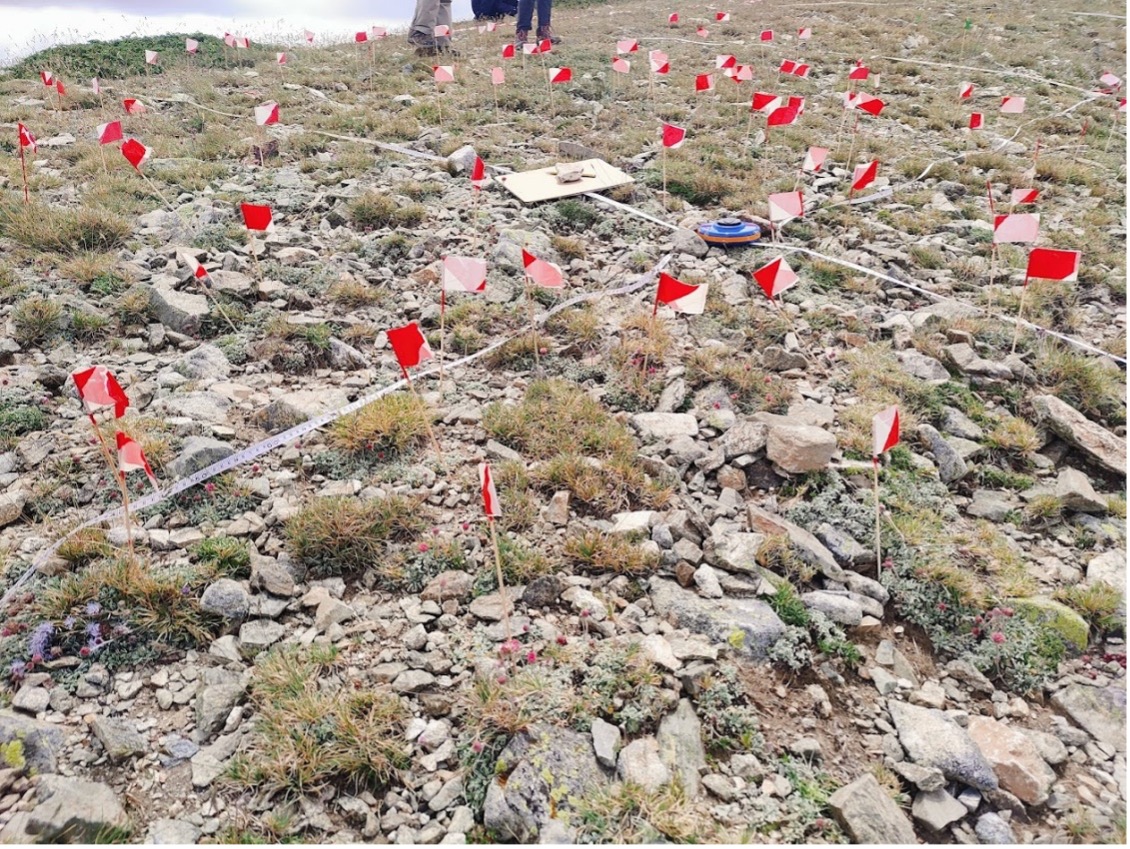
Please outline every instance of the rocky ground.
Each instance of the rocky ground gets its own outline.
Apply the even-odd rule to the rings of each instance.
[[[7,679],[0,719],[0,839],[8,841],[259,842],[1125,842],[1125,828],[1125,146],[1111,96],[1091,95],[1102,72],[1125,69],[1117,9],[1072,3],[969,9],[976,28],[925,5],[884,5],[884,18],[826,4],[806,13],[769,3],[735,8],[728,24],[696,6],[671,30],[665,8],[649,2],[560,9],[552,64],[571,64],[575,82],[546,94],[535,57],[511,63],[496,107],[488,82],[504,33],[457,32],[457,83],[441,93],[401,39],[299,52],[280,74],[271,48],[193,68],[169,57],[164,73],[105,80],[107,109],[81,87],[90,69],[65,53],[50,58],[72,89],[59,111],[36,78],[0,80],[0,122],[24,121],[40,138],[25,207],[18,158],[0,170],[0,558],[9,588],[39,559],[35,576],[6,597],[0,652]],[[118,500],[68,375],[91,364],[110,367],[132,401],[116,425],[141,442],[163,486],[399,379],[385,330],[417,320],[440,350],[439,268],[449,252],[488,259],[486,294],[452,296],[442,322],[448,369],[393,395],[140,512],[129,536],[121,521],[59,539]],[[808,144],[832,147],[827,173],[802,180],[808,214],[780,234],[800,281],[773,310],[749,275],[779,250],[710,248],[691,231],[726,211],[763,217],[767,193],[789,190]],[[583,199],[525,207],[495,182],[476,196],[465,173],[475,151],[500,173],[598,154],[634,175],[618,209]],[[1006,207],[1009,188],[1038,187],[1042,245],[1083,250],[1079,282],[1033,281],[1024,314],[1051,333],[1013,332],[1027,251],[1005,244],[993,260],[986,180]],[[803,122],[771,133],[746,121],[749,88],[719,77],[713,100],[694,96],[692,79],[729,51],[755,66],[755,87],[808,97]],[[89,135],[124,95],[151,107],[125,127],[155,149],[146,184],[110,149],[107,169]],[[837,132],[847,69],[863,57],[888,108],[857,137]],[[898,403],[903,442],[882,459],[882,562],[875,557],[870,417]],[[535,314],[585,293],[530,334],[522,248],[563,266],[567,287],[534,297]],[[650,315],[657,268],[711,289],[703,316]],[[497,526],[506,591],[501,594],[476,471],[484,459],[495,469],[503,515]],[[846,206],[848,160],[879,158],[886,199]],[[655,137],[659,118],[688,125],[688,143],[668,156],[666,199]],[[237,213],[241,200],[273,206],[275,230],[249,241]],[[612,81],[607,59],[620,37],[640,38],[631,77]],[[810,80],[779,80],[766,68],[803,55],[816,68]],[[256,133],[249,110],[267,98],[281,102],[281,125]],[[646,49],[668,50],[673,73],[648,85]],[[1023,118],[996,113],[1004,93],[1029,97]],[[211,271],[211,291],[194,282],[186,255]],[[450,362],[507,338],[492,354],[460,367]],[[963,130],[974,107],[987,115],[981,135]],[[962,80],[978,86],[972,106],[956,98]]]

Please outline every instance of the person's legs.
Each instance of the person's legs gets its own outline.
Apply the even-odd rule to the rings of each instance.
[[[532,27],[534,4],[534,0],[518,0],[517,18],[516,25],[516,40],[520,43],[525,41]]]
[[[561,42],[560,38],[554,34],[551,25],[551,14],[552,0],[537,0],[537,14],[538,18],[537,39],[549,39],[552,44],[557,44]]]
[[[410,30],[410,41],[415,36],[425,36],[430,39],[434,40],[434,31],[439,13],[440,0],[417,0],[413,19]]]

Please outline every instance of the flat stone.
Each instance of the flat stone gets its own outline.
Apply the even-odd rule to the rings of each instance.
[[[701,733],[702,725],[690,701],[684,698],[679,701],[678,708],[661,720],[657,736],[657,741],[661,758],[681,785],[688,799],[696,799],[701,793],[701,783],[700,774],[707,764]]]
[[[591,728],[594,749],[597,760],[601,765],[615,770],[617,757],[622,744],[620,728],[597,717],[593,722]]]
[[[649,583],[649,593],[656,615],[666,618],[678,627],[701,634],[716,642],[729,643],[748,656],[758,660],[766,658],[771,647],[785,632],[784,624],[768,604],[757,599],[735,598],[708,600],[680,587],[676,582],[653,577]]]
[[[283,639],[287,631],[287,627],[275,621],[264,619],[255,619],[242,624],[239,632],[240,650],[245,657],[252,657]]]
[[[201,610],[231,621],[241,621],[247,617],[250,607],[250,597],[240,582],[227,578],[221,578],[206,587],[202,594],[199,602]]]
[[[670,772],[660,756],[658,741],[653,737],[642,737],[633,741],[621,749],[617,763],[617,777],[622,781],[634,784],[649,792],[658,790],[671,779]]]
[[[887,706],[898,734],[899,740],[911,759],[919,765],[940,769],[947,778],[967,784],[981,790],[995,790],[1000,786],[991,766],[967,732],[950,717],[938,710],[915,706],[888,699]]]
[[[724,594],[717,574],[711,566],[703,563],[694,572],[693,581],[700,595],[706,598],[722,598]]]
[[[559,527],[567,525],[569,520],[569,505],[571,494],[570,490],[563,490],[555,493],[551,498],[547,506],[545,516],[546,520],[551,524]]]
[[[975,826],[975,834],[982,845],[1008,845],[1017,843],[1010,826],[996,813],[990,812],[981,815],[977,820]]]
[[[1046,425],[1055,434],[1085,452],[1107,469],[1124,477],[1126,473],[1126,440],[1116,436],[1098,424],[1092,422],[1068,404],[1052,395],[1040,395],[1031,398],[1031,404],[1040,422]]]
[[[708,563],[731,572],[760,574],[760,568],[756,561],[756,556],[766,538],[762,533],[735,533],[713,534],[706,544],[704,555]]]
[[[959,409],[952,407],[944,406],[941,428],[944,433],[960,438],[976,441],[984,439],[985,435],[984,430],[975,422]]]
[[[917,842],[914,830],[909,819],[870,773],[865,773],[861,777],[837,790],[829,797],[828,805],[833,815],[853,841],[860,844],[913,844]]]
[[[632,415],[631,422],[645,442],[665,442],[680,436],[687,436],[694,437],[698,435],[698,426],[696,418],[692,414],[682,413],[667,413],[645,412]]]
[[[943,364],[934,358],[923,354],[912,348],[896,352],[901,367],[909,374],[926,382],[935,384],[947,382],[950,378],[950,374]]]
[[[50,692],[41,686],[25,684],[20,688],[12,699],[11,706],[15,709],[34,716],[46,710],[50,702]]]
[[[926,423],[918,426],[918,435],[928,446],[934,457],[942,483],[948,484],[965,477],[969,470],[959,451],[934,428]]]
[[[23,490],[10,493],[0,493],[0,527],[4,527],[17,521],[21,517],[29,495]]]
[[[609,529],[608,534],[639,534],[647,537],[651,527],[657,520],[659,514],[649,510],[619,513],[612,516],[613,526]]]
[[[398,675],[392,683],[393,690],[399,693],[417,693],[430,687],[436,683],[435,675],[422,670],[405,670]]]
[[[168,328],[179,333],[190,335],[198,333],[203,319],[210,313],[210,307],[207,296],[175,289],[176,280],[170,277],[159,277],[154,279],[149,289],[149,306],[154,317]]]
[[[200,680],[195,702],[196,724],[196,741],[203,743],[214,733],[222,728],[231,711],[242,699],[249,681],[241,673],[221,668],[207,668],[204,672]]]
[[[763,423],[745,420],[738,422],[727,431],[720,440],[720,444],[724,452],[725,461],[730,461],[740,456],[756,454],[765,448],[768,432],[768,426]]]
[[[1001,787],[1029,805],[1042,805],[1047,799],[1052,785],[1056,779],[1056,774],[1042,757],[1032,740],[1020,730],[987,716],[974,715],[969,718],[968,732],[990,764],[998,778]]]
[[[232,368],[231,363],[220,349],[211,343],[202,343],[194,349],[186,353],[174,363],[174,369],[180,374],[195,380],[218,380],[229,376]]]
[[[987,490],[974,490],[971,503],[966,507],[966,511],[969,515],[995,522],[1001,522],[1005,520],[1009,513],[1018,509],[1021,505],[1016,499],[1007,493]]]
[[[187,477],[204,468],[229,457],[235,452],[231,444],[210,437],[198,436],[190,436],[184,440],[181,450],[178,455],[169,465],[170,472],[178,478]]]
[[[146,837],[146,844],[157,845],[191,845],[197,843],[202,834],[201,828],[185,820],[164,818],[153,821],[149,826]]]
[[[1078,684],[1071,684],[1057,691],[1051,698],[1052,704],[1097,740],[1115,748],[1117,752],[1126,752],[1126,692],[1124,679],[1118,679],[1103,687],[1095,687]]]
[[[20,716],[7,710],[0,709],[0,743],[6,744],[18,739],[22,744],[24,757],[29,767],[40,774],[53,773],[57,771],[58,758],[62,753],[65,742],[64,734],[59,726]]]
[[[476,617],[485,621],[495,622],[500,621],[509,613],[513,613],[513,602],[512,593],[508,590],[506,596],[505,604],[501,593],[497,592],[475,598],[469,606],[470,612]]]
[[[1105,583],[1121,591],[1125,597],[1126,587],[1126,574],[1127,554],[1125,550],[1120,549],[1102,553],[1092,558],[1087,564],[1086,577],[1086,584],[1093,585],[1100,583]]]
[[[293,574],[275,558],[267,557],[253,553],[251,559],[251,577],[250,581],[252,588],[264,591],[273,595],[285,598],[289,598],[293,596],[296,590],[296,584]]]
[[[820,428],[807,425],[770,427],[766,441],[766,452],[768,459],[781,469],[790,474],[802,474],[821,470],[829,464],[837,446],[836,439],[832,434]]]
[[[870,565],[875,563],[875,554],[873,549],[867,549],[854,539],[825,521],[816,528],[815,535],[827,548],[839,563],[846,566],[855,566]]]
[[[657,634],[653,634],[642,637],[639,642],[645,656],[653,663],[673,673],[682,667],[682,663],[675,656],[670,645],[664,636]]]
[[[451,600],[463,602],[471,597],[475,578],[468,572],[457,570],[446,570],[430,580],[421,593],[421,600],[440,602]]]
[[[859,625],[863,616],[863,612],[860,605],[846,596],[825,591],[814,591],[801,594],[800,599],[807,608],[819,611],[834,622],[851,627]]]
[[[1064,468],[1060,472],[1056,482],[1055,494],[1062,502],[1065,509],[1072,511],[1102,514],[1107,513],[1107,501],[1097,494],[1086,475],[1076,469]]]
[[[912,815],[914,819],[936,832],[940,832],[952,823],[960,820],[966,816],[967,812],[966,807],[942,788],[927,792],[920,792],[915,796],[912,806]]]
[[[946,780],[942,772],[936,768],[926,767],[905,760],[891,763],[891,769],[898,775],[915,786],[918,790],[928,792],[940,789],[945,786]]]
[[[267,431],[273,434],[281,432],[326,412],[345,406],[350,401],[345,391],[334,389],[321,390],[298,390],[282,394],[271,402],[263,412],[264,425]]]
[[[129,824],[129,820],[116,795],[110,787],[102,783],[56,775],[45,775],[40,777],[35,793],[36,806],[30,813],[27,823],[27,831],[46,843],[63,842],[95,843],[112,829],[125,829]],[[0,831],[0,840],[4,840],[4,833]]]
[[[846,573],[836,560],[833,554],[815,535],[782,517],[769,512],[751,503],[746,506],[751,530],[768,536],[783,534],[787,536],[802,560],[817,569],[823,576],[832,580],[841,581],[846,580]]]
[[[150,748],[147,740],[130,725],[123,721],[103,716],[95,716],[91,726],[94,734],[101,742],[111,761],[118,762],[146,754]]]

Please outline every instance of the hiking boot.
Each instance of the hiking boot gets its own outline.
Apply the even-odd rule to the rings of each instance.
[[[435,38],[424,33],[413,31],[407,38],[408,43],[418,49],[418,51],[425,50],[430,50],[435,51],[438,46]]]
[[[441,53],[452,58],[456,58],[460,56],[460,52],[454,48],[449,40],[437,42],[437,52]]]
[[[554,33],[551,26],[544,26],[537,29],[536,37],[539,41],[548,39],[553,46],[561,43],[562,39]]]
[[[515,45],[520,50],[529,39],[529,31],[520,29],[516,30]]]

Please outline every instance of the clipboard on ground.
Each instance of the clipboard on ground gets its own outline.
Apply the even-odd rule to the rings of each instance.
[[[499,175],[494,178],[525,204],[559,199],[589,192],[598,192],[633,182],[633,178],[621,170],[599,159],[589,159],[569,164],[570,168],[580,168],[583,176],[578,181],[562,183],[557,181],[557,165],[530,171]]]

